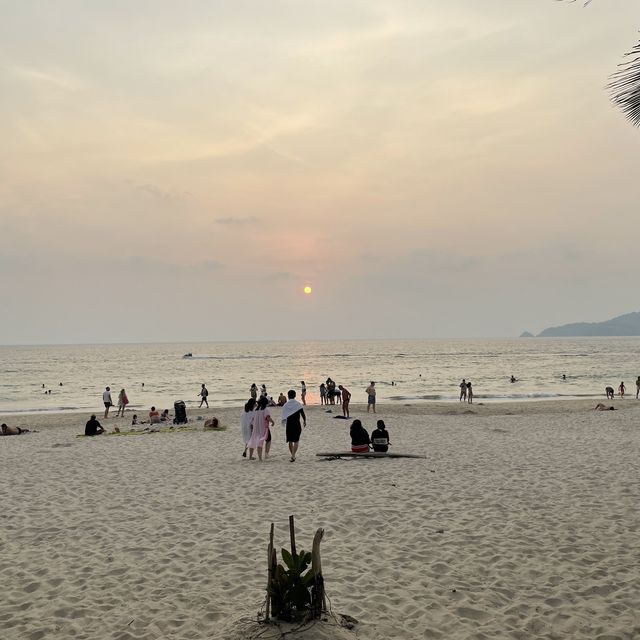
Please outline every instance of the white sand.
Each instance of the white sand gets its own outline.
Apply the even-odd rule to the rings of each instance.
[[[312,406],[298,461],[290,464],[277,411],[272,458],[262,463],[243,460],[237,411],[210,410],[231,428],[225,432],[194,432],[126,437],[74,438],[82,431],[86,416],[2,417],[9,424],[37,426],[41,433],[0,439],[0,475],[3,489],[0,516],[0,637],[5,640],[68,639],[220,639],[233,637],[239,619],[254,616],[264,599],[266,545],[270,521],[276,521],[278,543],[288,543],[287,516],[297,515],[298,547],[309,547],[315,528],[324,527],[323,557],[326,585],[333,609],[359,619],[359,639],[414,638],[478,639],[515,638],[630,639],[640,637],[640,560],[638,555],[640,456],[640,401],[614,401],[620,412],[592,412],[593,402],[545,402],[493,405],[438,405],[378,408],[389,428],[394,451],[426,452],[428,460],[318,461],[314,452],[348,448],[348,424]],[[370,431],[374,420],[356,406],[353,411]],[[301,637],[331,637],[311,631]],[[105,425],[129,425],[111,418]]]

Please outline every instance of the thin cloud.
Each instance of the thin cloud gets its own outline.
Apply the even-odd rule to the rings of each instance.
[[[233,226],[239,226],[257,223],[260,222],[260,218],[255,216],[237,217],[233,216],[224,217],[215,219],[216,224],[226,225]]]

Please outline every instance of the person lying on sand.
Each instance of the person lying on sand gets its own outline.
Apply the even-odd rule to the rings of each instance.
[[[4,423],[0,427],[0,435],[3,436],[19,435],[24,433],[28,433],[31,431],[28,429],[17,427],[10,427]]]
[[[205,419],[204,426],[204,430],[214,430],[219,429],[220,425],[219,424],[219,420],[215,417],[213,417],[206,420]]]
[[[598,411],[604,411],[615,410],[615,406],[607,406],[602,403],[598,403],[593,410]]]
[[[105,430],[97,420],[95,414],[92,414],[90,420],[86,422],[85,431],[85,436],[92,436],[101,435]]]

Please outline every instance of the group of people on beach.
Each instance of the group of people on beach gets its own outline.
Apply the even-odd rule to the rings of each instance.
[[[614,399],[615,392],[612,386],[609,385],[605,387],[605,392],[607,399]],[[626,391],[626,387],[623,380],[618,387],[618,392],[620,399],[624,398]],[[640,376],[637,377],[636,384],[636,399],[640,399]]]
[[[118,394],[118,409],[115,417],[124,416],[124,412],[129,402],[127,394],[123,387]],[[104,419],[107,419],[109,414],[110,408],[115,405],[112,400],[111,391],[110,387],[108,385],[103,393],[103,403],[105,408],[104,413]]]
[[[358,418],[352,422],[350,429],[351,445],[351,451],[354,453],[366,453],[372,450],[379,453],[386,453],[390,444],[388,431],[383,420],[378,420],[375,430],[369,435],[367,431]]]
[[[473,403],[473,390],[471,381],[466,381],[464,378],[459,385],[460,390],[460,394],[459,401],[461,402],[465,401],[469,403]]]
[[[258,399],[252,396],[245,404],[243,413],[241,417],[241,429],[244,445],[243,457],[247,457],[247,451],[249,454],[249,460],[255,460],[254,451],[260,461],[269,457],[272,438],[271,429],[276,425],[269,411],[269,399],[266,393]],[[295,462],[303,426],[307,425],[306,415],[304,411],[304,405],[296,399],[296,390],[289,390],[287,395],[288,399],[282,407],[281,421],[285,428],[285,438],[289,449],[291,462]]]

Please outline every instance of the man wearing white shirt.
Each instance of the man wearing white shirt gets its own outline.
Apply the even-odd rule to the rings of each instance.
[[[110,391],[110,387],[106,387],[105,391],[103,393],[103,402],[105,407],[104,418],[108,418],[109,409],[113,405]]]

